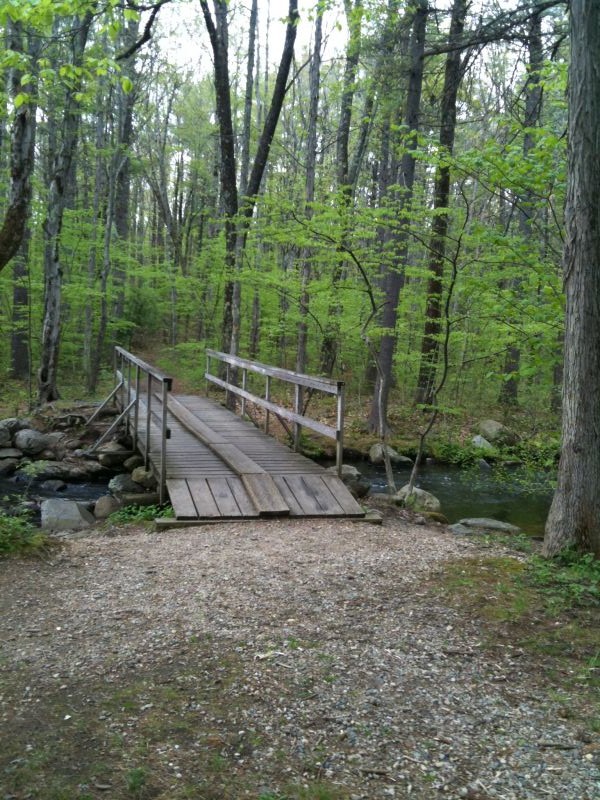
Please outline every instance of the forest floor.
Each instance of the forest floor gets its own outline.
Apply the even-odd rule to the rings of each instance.
[[[528,557],[503,543],[455,537],[446,528],[417,525],[404,511],[389,509],[381,526],[345,520],[259,521],[213,525],[159,532],[141,525],[103,526],[62,543],[41,558],[0,561],[0,796],[2,800],[193,799],[200,800],[374,800],[388,798],[431,798],[592,800],[600,796],[599,608],[553,609],[526,579]]]

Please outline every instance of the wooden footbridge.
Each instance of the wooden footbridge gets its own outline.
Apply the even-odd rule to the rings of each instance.
[[[363,517],[364,512],[340,479],[343,445],[343,383],[284,370],[210,350],[207,351],[206,383],[223,389],[229,407],[233,398],[239,399],[240,416],[214,400],[197,395],[174,395],[172,378],[123,349],[116,347],[116,386],[101,408],[113,399],[118,403],[120,414],[96,447],[121,423],[126,423],[136,449],[144,456],[146,466],[152,469],[158,481],[161,505],[169,497],[177,520],[185,521],[267,517]],[[336,440],[337,474],[330,472],[298,452],[303,426]],[[304,402],[308,392],[324,392],[335,397],[335,427],[307,417]],[[271,401],[272,381],[293,389],[293,411]],[[292,450],[268,434],[273,415],[289,433],[294,446]],[[248,419],[251,408],[261,413],[261,428]],[[223,378],[212,372],[214,363],[226,371]],[[263,381],[263,391],[258,395],[250,390]]]

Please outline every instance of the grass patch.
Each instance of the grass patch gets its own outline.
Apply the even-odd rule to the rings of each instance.
[[[554,686],[579,713],[593,732],[600,727],[600,720],[594,712],[593,695],[600,687],[600,562],[592,557],[568,550],[554,560],[546,560],[535,554],[495,556],[480,555],[448,564],[436,580],[435,593],[441,592],[446,603],[462,611],[472,619],[481,620],[484,645],[491,649],[516,648],[526,652],[536,665],[536,679],[546,678],[548,686]]]

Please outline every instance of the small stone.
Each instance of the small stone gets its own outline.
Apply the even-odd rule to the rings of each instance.
[[[146,470],[142,465],[134,469],[131,475],[131,479],[136,483],[146,489],[152,489],[156,488],[157,482],[152,470]]]
[[[391,463],[399,465],[413,466],[413,460],[398,453],[390,446],[378,442],[371,446],[369,453],[369,459],[372,464],[377,465],[384,463],[384,452],[388,453]]]
[[[122,507],[122,502],[117,498],[111,495],[105,495],[97,500],[94,507],[94,515],[96,519],[106,519],[113,513]]]
[[[144,465],[144,458],[138,454],[134,454],[128,458],[123,462],[123,466],[128,472],[132,472],[137,467]]]

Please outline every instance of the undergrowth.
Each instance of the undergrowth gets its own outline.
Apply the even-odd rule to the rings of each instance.
[[[38,552],[47,545],[47,538],[44,533],[34,526],[25,514],[14,516],[0,511],[0,557]]]
[[[112,513],[108,519],[111,524],[126,524],[134,522],[154,521],[158,517],[164,518],[174,516],[173,508],[169,505],[150,505],[144,506],[128,505]]]

